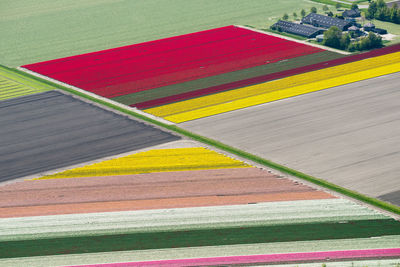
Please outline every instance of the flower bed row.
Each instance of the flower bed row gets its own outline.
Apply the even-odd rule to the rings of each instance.
[[[269,82],[262,84],[250,86],[234,90],[211,95],[171,104],[149,109],[145,111],[154,115],[171,119],[175,122],[183,120],[174,117],[182,117],[179,113],[187,113],[193,111],[197,113],[196,118],[209,107],[215,111],[215,106],[229,102],[232,107],[232,101],[238,100],[279,91],[280,90],[293,90],[294,87],[310,84],[321,81],[318,86],[312,86],[302,93],[313,91],[320,90],[347,83],[391,73],[397,70],[389,65],[400,61],[400,52],[386,55],[355,62],[346,64],[311,72],[293,76],[282,79]],[[356,75],[353,79],[347,80],[345,79],[341,80],[341,76],[373,69],[386,66],[389,66],[383,69],[379,72],[373,72],[366,75]],[[336,78],[334,83],[333,81],[328,82],[326,80]],[[191,116],[184,115],[189,121]],[[209,116],[206,112],[202,117]],[[264,103],[269,102],[266,98]]]
[[[396,52],[400,50],[400,44],[391,46],[380,49],[374,50],[368,52],[335,59],[301,67],[286,70],[256,77],[223,84],[191,91],[185,92],[151,100],[129,104],[140,109],[145,109],[168,104],[175,102],[203,96],[220,92],[239,88],[269,81],[303,73],[335,66],[378,56]]]
[[[200,147],[196,148],[186,148],[168,149],[152,150],[135,154],[128,156],[105,161],[85,166],[46,176],[38,179],[71,178],[76,177],[106,176],[115,175],[123,175],[145,173],[194,170],[251,167],[241,161],[233,159],[219,153]]]

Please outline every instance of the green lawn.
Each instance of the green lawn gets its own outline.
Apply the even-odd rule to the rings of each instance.
[[[286,12],[291,16],[294,11],[299,15],[302,7],[308,12],[313,5],[321,9],[322,5],[303,0],[287,0],[283,1],[267,0],[253,0],[249,1],[235,0],[148,0],[144,1],[116,0],[28,0],[22,1],[2,0],[0,10],[0,63],[12,67],[52,59],[157,39],[233,24],[248,25],[259,28],[264,28],[272,24]]]
[[[372,20],[372,22],[376,27],[385,29],[391,34],[396,35],[389,43],[385,43],[385,45],[389,45],[393,44],[400,43],[400,24],[395,24],[393,23],[376,20]]]

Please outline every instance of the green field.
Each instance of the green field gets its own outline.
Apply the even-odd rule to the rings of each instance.
[[[247,25],[262,28],[272,24],[285,13],[291,15],[294,11],[299,15],[302,7],[308,12],[313,5],[321,9],[322,5],[304,0],[287,0],[283,1],[267,0],[253,0],[249,1],[235,0],[151,0],[141,1],[119,0],[26,0],[22,1],[2,0],[0,6],[0,63],[11,67],[73,55],[173,36],[218,27],[234,24]]]
[[[28,78],[10,71],[6,68],[0,66],[0,101],[3,100],[21,96],[31,94],[37,93],[53,89],[52,87]]]
[[[0,258],[5,258],[69,254],[90,253],[112,251],[137,250],[193,247],[261,243],[287,242],[298,241],[327,240],[391,236],[400,235],[399,222],[392,219],[379,219],[375,220],[353,220],[342,222],[304,223],[285,225],[265,225],[249,227],[231,227],[210,229],[194,229],[179,231],[141,232],[105,235],[82,235],[70,237],[48,238],[0,242]]]
[[[387,43],[384,44],[387,45],[388,45],[400,43],[400,26],[399,24],[395,24],[390,22],[386,22],[374,19],[372,22],[376,27],[385,29],[387,30],[389,34],[391,34],[395,35],[392,40],[391,40]]]

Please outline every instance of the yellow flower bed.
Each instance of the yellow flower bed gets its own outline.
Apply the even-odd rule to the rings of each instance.
[[[35,179],[33,180],[42,179],[69,178],[80,177],[103,176],[136,174],[143,173],[180,171],[210,169],[235,168],[252,167],[241,161],[230,158],[224,155],[208,149],[200,147],[194,148],[159,149],[139,153],[86,166],[69,170],[55,174]]]
[[[325,80],[314,82],[299,86],[291,87],[286,89],[280,90],[240,99],[226,103],[197,109],[165,117],[168,120],[172,122],[179,123],[205,117],[252,106],[270,102],[303,94],[321,90],[354,82],[396,72],[400,71],[400,63],[399,63],[386,66],[349,74]]]
[[[174,113],[179,117],[179,113],[188,112],[194,110],[199,110],[208,107],[213,108],[212,106],[262,94],[273,92],[318,81],[323,81],[337,77],[348,74],[367,70],[399,62],[400,60],[400,52],[390,54],[345,64],[324,69],[296,75],[289,77],[264,83],[219,93],[211,95],[188,100],[148,109],[145,111],[154,115],[166,118],[166,119],[170,118],[174,122],[182,122],[179,120],[174,120]]]

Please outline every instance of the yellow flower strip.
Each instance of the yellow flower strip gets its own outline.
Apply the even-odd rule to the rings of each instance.
[[[147,112],[160,117],[167,117],[176,114],[223,103],[233,101],[239,99],[288,88],[341,76],[347,74],[357,72],[390,64],[396,63],[400,61],[400,52],[390,54],[345,64],[324,69],[296,75],[281,79],[228,91],[201,97],[187,100],[144,110]]]
[[[228,157],[222,154],[200,147],[195,148],[162,149],[152,150],[102,162],[61,172],[56,174],[34,179],[34,180],[41,179],[69,178],[82,177],[124,175],[144,173],[195,170],[210,169],[233,168],[251,167],[243,162]]]
[[[165,117],[168,120],[172,122],[179,123],[205,117],[218,114],[243,108],[270,102],[303,94],[321,90],[354,82],[396,72],[400,71],[400,63],[394,64],[353,73],[325,80],[314,82],[299,86],[291,87],[286,89],[274,91],[245,98],[240,99],[233,101],[216,105],[193,110]]]

